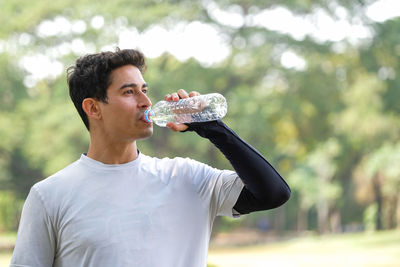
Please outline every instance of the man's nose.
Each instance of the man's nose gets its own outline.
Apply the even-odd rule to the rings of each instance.
[[[146,108],[146,109],[150,107],[152,104],[151,100],[149,98],[146,94],[142,93],[142,96],[140,100],[139,105],[142,108]]]

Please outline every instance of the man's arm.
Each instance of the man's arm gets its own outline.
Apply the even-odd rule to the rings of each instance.
[[[38,266],[43,267],[50,267],[53,265],[55,250],[55,234],[53,230],[52,223],[44,207],[42,198],[33,186],[25,202],[18,230],[17,239],[10,266],[11,267],[25,266],[26,267],[30,266],[34,267]]]
[[[166,126],[172,130],[177,132],[194,131],[201,136],[210,140],[225,156],[229,161],[245,185],[234,207],[234,209],[242,214],[250,213],[250,212],[275,208],[283,204],[289,199],[291,191],[288,185],[279,174],[258,151],[253,148],[243,140],[233,131],[225,125],[221,120],[208,122],[185,124],[168,123]],[[165,96],[164,100],[169,101],[177,101],[182,98],[186,98],[201,95],[195,91],[188,93],[185,90],[181,89],[174,93]]]
[[[187,131],[194,131],[201,136],[210,140],[225,156],[230,162],[234,169],[245,185],[234,207],[234,209],[242,214],[250,213],[250,212],[275,208],[283,204],[289,199],[291,191],[288,185],[279,174],[260,153],[243,140],[232,130],[225,125],[221,120],[202,123],[189,123]]]

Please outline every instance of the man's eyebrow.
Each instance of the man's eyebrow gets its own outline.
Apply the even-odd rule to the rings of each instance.
[[[139,86],[135,83],[127,83],[123,85],[120,87],[120,90],[125,88],[128,87],[136,88]],[[142,88],[146,88],[148,87],[147,83],[144,83],[142,86]]]
[[[125,83],[127,84],[123,84],[120,88],[120,90],[125,88],[128,87],[136,88],[137,86],[137,84],[133,83]]]

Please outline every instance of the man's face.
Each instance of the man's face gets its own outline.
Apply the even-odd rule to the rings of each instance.
[[[151,102],[146,94],[148,89],[143,77],[138,68],[132,65],[126,65],[113,70],[111,74],[111,84],[107,89],[107,103],[100,102],[101,113],[103,121],[103,128],[107,135],[112,138],[116,138],[121,141],[132,141],[149,137],[152,135],[153,131],[152,123],[148,123],[144,118],[144,111],[151,106]]]

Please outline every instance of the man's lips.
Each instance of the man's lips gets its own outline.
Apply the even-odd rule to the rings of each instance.
[[[150,124],[153,122],[148,122],[145,117],[144,112],[143,114],[139,116],[139,120],[140,120],[146,123]]]

